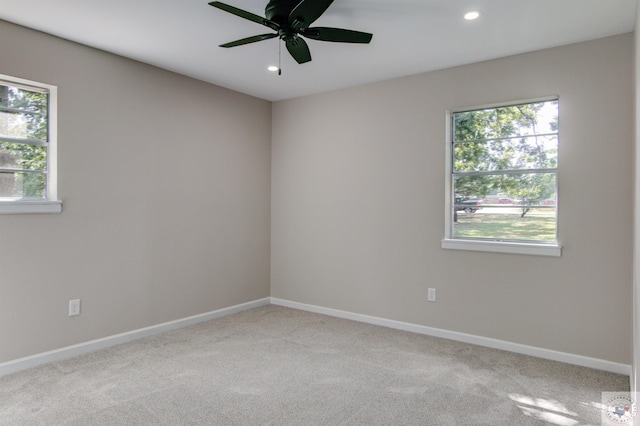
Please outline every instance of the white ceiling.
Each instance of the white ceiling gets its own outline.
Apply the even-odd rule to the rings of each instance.
[[[313,25],[344,28],[373,33],[374,37],[370,45],[331,43],[308,40],[313,60],[300,66],[282,49],[282,76],[267,71],[267,65],[278,65],[278,38],[229,49],[218,48],[219,44],[250,36],[270,32],[268,28],[209,6],[204,0],[0,0],[0,19],[19,24],[261,98],[275,101],[500,57],[634,31],[636,0],[336,0]],[[262,16],[268,0],[223,0],[229,4]],[[472,8],[482,12],[480,19],[470,22],[461,17]]]

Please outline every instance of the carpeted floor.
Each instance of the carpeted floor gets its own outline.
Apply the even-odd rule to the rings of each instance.
[[[600,405],[602,391],[629,391],[628,377],[506,352],[275,306],[267,306],[0,378],[0,425],[394,425],[600,425]]]

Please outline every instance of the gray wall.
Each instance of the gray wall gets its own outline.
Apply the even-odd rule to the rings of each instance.
[[[626,35],[272,104],[0,21],[0,73],[59,85],[59,192],[64,204],[62,215],[0,216],[0,362],[265,297],[275,297],[621,362],[631,363],[631,313],[633,185],[632,35]],[[565,250],[561,258],[449,251],[439,248],[444,231],[445,110],[555,94],[561,98],[560,187],[561,195],[560,238]],[[81,317],[67,318],[67,302],[81,297],[84,307]],[[438,302],[426,303],[426,287],[438,288]]]
[[[271,103],[263,101],[0,21],[0,73],[57,85],[59,92],[59,194],[64,203],[62,215],[0,215],[0,362],[209,311],[269,296],[270,184],[270,151]],[[72,318],[67,317],[68,299],[82,298],[82,315]]]
[[[334,92],[275,103],[273,107],[271,288],[273,297],[450,330],[623,363],[631,363],[633,215],[633,35],[626,35],[531,53]],[[559,180],[560,190],[559,237],[564,248],[561,258],[442,250],[439,244],[444,235],[445,135],[445,110],[450,109],[545,96],[560,95],[560,126]],[[437,288],[438,302],[427,303],[427,287]]]

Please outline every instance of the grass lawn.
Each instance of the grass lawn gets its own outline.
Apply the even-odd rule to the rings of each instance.
[[[478,212],[472,214],[458,213],[458,222],[454,224],[454,237],[523,240],[546,241],[552,241],[556,239],[556,230],[555,211],[550,209],[534,209],[521,218],[519,213],[482,213]]]

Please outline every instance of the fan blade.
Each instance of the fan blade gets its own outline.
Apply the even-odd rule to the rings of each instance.
[[[217,8],[245,19],[255,22],[273,29],[277,32],[280,28],[280,25],[276,23],[258,15],[248,12],[227,4],[217,1],[213,1],[208,4]]]
[[[369,43],[374,35],[367,33],[339,28],[319,27],[313,27],[300,32],[300,34],[308,38],[323,41],[353,43]]]
[[[278,36],[277,34],[261,34],[263,35],[258,35],[238,40],[220,45],[220,47],[229,48],[261,41],[274,38]]]
[[[334,0],[302,0],[291,12],[289,16],[289,22],[294,29],[306,28],[319,18],[328,8],[332,4]]]
[[[292,39],[285,42],[287,49],[294,59],[300,64],[302,64],[311,61],[311,55],[307,44],[301,37],[296,37]]]

